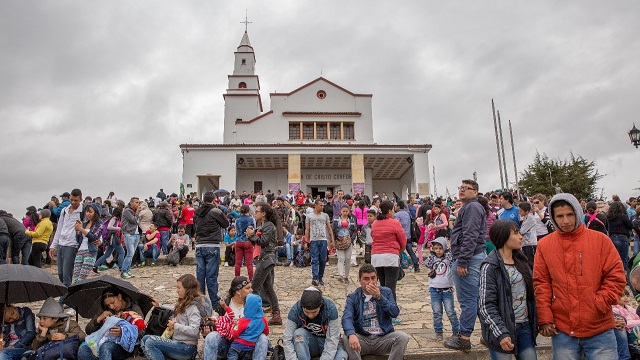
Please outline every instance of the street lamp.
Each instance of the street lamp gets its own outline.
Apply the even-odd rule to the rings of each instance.
[[[640,145],[640,130],[635,127],[635,122],[633,126],[633,127],[628,133],[631,142],[637,149]]]

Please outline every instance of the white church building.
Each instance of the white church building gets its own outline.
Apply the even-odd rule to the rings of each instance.
[[[236,52],[233,73],[228,76],[228,88],[225,94],[224,131],[223,144],[181,144],[180,148],[183,156],[182,183],[187,193],[195,191],[199,194],[218,189],[242,191],[298,191],[323,195],[326,190],[342,190],[346,193],[364,193],[371,196],[376,192],[395,193],[404,198],[410,193],[418,193],[422,196],[430,193],[428,154],[432,146],[427,144],[377,144],[373,137],[372,94],[354,93],[322,77],[309,82],[290,92],[270,94],[270,110],[265,111],[261,100],[259,79],[255,72],[255,55],[246,30]]]

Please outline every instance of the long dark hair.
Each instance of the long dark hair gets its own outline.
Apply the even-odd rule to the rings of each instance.
[[[482,196],[479,197],[477,199],[481,206],[482,205],[485,210],[485,214],[487,214],[492,211],[489,205],[489,201],[486,197]]]
[[[248,279],[246,277],[242,276],[237,276],[232,279],[228,293],[228,297],[231,298],[240,290],[245,286],[250,283]]]
[[[496,220],[491,227],[489,231],[490,239],[497,249],[502,249],[512,234],[520,232],[516,224],[510,220]],[[532,276],[527,257],[523,254],[521,250],[513,250],[512,253],[516,269],[520,272],[525,282],[527,293],[527,299],[530,300],[534,298],[534,293]]]
[[[388,200],[385,200],[380,203],[380,208],[379,206],[380,211],[377,216],[377,220],[383,220],[387,219],[389,212],[393,210],[394,206],[392,202]]]
[[[256,203],[256,207],[260,206],[261,210],[265,213],[265,219],[263,220],[270,222],[274,224],[276,228],[276,239],[283,239],[284,237],[280,218],[279,217],[274,210],[269,204],[265,203]]]
[[[117,208],[113,209],[113,213],[112,216],[117,219],[120,220],[122,215],[123,209],[119,207],[115,207]]]
[[[611,221],[612,220],[619,218],[623,216],[627,216],[626,209],[622,202],[616,201],[615,201],[611,203],[606,215],[607,220]]]

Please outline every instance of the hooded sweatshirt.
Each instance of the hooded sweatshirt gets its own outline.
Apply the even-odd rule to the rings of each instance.
[[[235,339],[231,346],[237,348],[242,348],[243,344],[245,346],[254,347],[261,333],[262,334],[269,335],[269,329],[267,320],[264,316],[264,313],[262,307],[262,301],[259,295],[249,294],[246,298],[244,312],[244,317],[239,320],[236,326],[233,327],[232,331],[232,335]]]
[[[602,233],[587,229],[581,222],[583,213],[578,201],[572,194],[557,194],[551,200],[549,206],[552,224],[558,230],[539,240],[534,263],[534,287],[539,325],[554,324],[558,330],[573,337],[582,338],[594,336],[615,327],[612,306],[618,303],[626,283],[625,272],[619,255],[611,240]],[[575,225],[571,231],[562,231],[555,219],[555,214],[561,207],[554,209],[554,203],[564,200],[572,207],[575,214]]]

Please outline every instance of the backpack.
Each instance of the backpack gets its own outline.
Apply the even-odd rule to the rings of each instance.
[[[110,232],[108,229],[108,225],[113,217],[109,217],[105,219],[104,218],[103,225],[102,233],[101,235],[104,242],[107,243],[107,240],[110,239]]]
[[[590,229],[590,224],[594,221],[598,222],[599,223],[604,227],[605,233],[606,234],[608,235],[608,231],[607,227],[604,222],[597,218],[597,213],[590,214],[586,213],[585,216],[588,220],[586,224],[586,227]]]
[[[174,247],[171,252],[167,255],[167,263],[174,266],[178,265],[180,261],[180,248],[176,248]]]
[[[419,240],[420,236],[420,229],[415,220],[412,220],[410,226],[410,231],[411,239],[407,239],[410,240],[412,242],[416,242]]]

